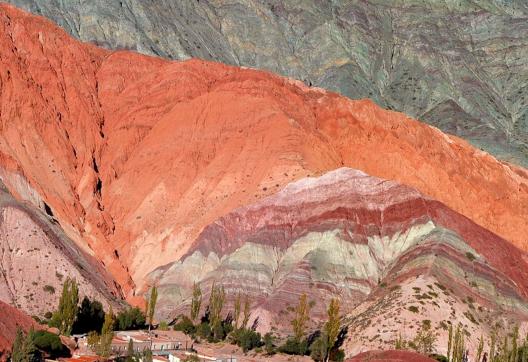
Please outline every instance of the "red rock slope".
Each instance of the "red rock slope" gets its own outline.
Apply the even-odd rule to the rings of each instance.
[[[294,179],[327,171],[344,165],[412,186],[470,218],[520,247],[528,248],[528,175],[526,171],[500,162],[464,142],[398,113],[383,110],[368,100],[354,101],[263,72],[201,61],[171,62],[127,52],[110,52],[73,40],[47,20],[27,14],[7,5],[0,5],[0,162],[3,180],[13,193],[28,200],[44,199],[70,237],[100,258],[124,288],[130,291],[150,270],[182,256],[203,227],[221,215],[272,192]]]
[[[16,332],[19,327],[26,331],[28,331],[31,327],[36,325],[32,318],[18,310],[0,301],[0,361],[6,360],[7,354],[11,349],[14,340],[16,335]]]

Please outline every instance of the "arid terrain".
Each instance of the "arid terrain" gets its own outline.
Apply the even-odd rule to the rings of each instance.
[[[249,62],[198,60],[175,61],[118,49],[120,43],[109,38],[105,48],[77,40],[53,22],[6,4],[0,5],[0,300],[38,319],[56,308],[65,279],[76,279],[80,293],[120,312],[129,304],[143,308],[153,285],[159,292],[155,321],[170,323],[189,311],[193,285],[200,284],[206,301],[212,285],[222,286],[227,293],[224,315],[234,310],[234,298],[240,291],[251,298],[251,322],[260,333],[272,332],[283,340],[291,334],[292,310],[303,293],[311,300],[309,331],[321,331],[331,299],[340,300],[343,326],[349,329],[342,343],[347,358],[368,350],[393,349],[398,335],[411,340],[425,320],[437,336],[436,352],[446,354],[448,325],[461,325],[469,348],[476,349],[478,337],[509,333],[515,323],[525,330],[528,313],[528,169],[497,158],[467,141],[430,125],[390,109],[401,109],[413,115],[424,115],[419,109],[392,106],[385,88],[374,87],[381,97],[350,99],[331,90],[357,96],[323,82],[309,83],[238,65],[250,64],[302,79],[300,75]],[[446,130],[461,135],[457,118],[462,113],[472,117],[493,112],[507,103],[495,104],[476,112],[478,102],[457,100],[465,108],[456,114],[436,112],[434,117],[445,118]],[[494,127],[493,140],[503,131],[511,137],[496,144],[509,149],[522,134],[523,100],[508,114],[517,120],[505,128]],[[522,5],[478,10],[467,8],[460,13],[476,11],[480,17],[522,20],[526,10]],[[78,38],[96,41],[69,22],[59,21],[53,6],[38,8]],[[163,44],[144,52],[180,59],[197,53],[162,53]],[[17,320],[27,320],[15,313],[7,323],[7,342]],[[524,45],[515,43],[510,50],[519,53]],[[277,16],[291,12],[285,7],[280,7]],[[516,82],[527,83],[521,71]],[[196,12],[202,5],[188,5]],[[377,82],[369,76],[361,82]],[[484,116],[479,122],[491,125]]]

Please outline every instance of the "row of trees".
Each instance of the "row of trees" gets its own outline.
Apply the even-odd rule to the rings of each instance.
[[[115,316],[111,306],[106,314],[100,301],[84,298],[79,306],[79,290],[77,282],[73,279],[67,278],[64,283],[57,311],[45,313],[46,323],[51,327],[55,327],[64,335],[68,336],[74,333],[88,333],[88,344],[99,355],[106,357],[111,355],[111,345],[114,330],[142,329],[146,327],[146,315],[138,308],[128,308],[121,311]],[[26,335],[19,329],[12,348],[12,361],[40,361],[43,353],[48,356],[59,357],[69,354],[66,347],[62,345],[59,336],[45,331],[31,331]],[[157,288],[153,286],[148,302],[147,311],[149,332],[152,325],[157,301]]]
[[[342,329],[341,323],[340,310],[340,303],[338,299],[332,299],[327,309],[327,320],[323,326],[323,330],[314,335],[306,336],[307,324],[310,318],[310,313],[311,307],[308,302],[306,294],[302,294],[299,299],[299,302],[294,311],[294,316],[291,323],[294,335],[286,340],[285,344],[279,347],[279,351],[284,353],[302,355],[308,354],[316,361],[342,361],[344,358],[344,352],[339,349],[346,331]]]
[[[96,300],[91,300],[85,296],[79,306],[79,296],[78,285],[76,281],[68,278],[64,281],[62,292],[57,310],[45,316],[50,319],[46,323],[51,327],[57,327],[62,335],[81,334],[91,332],[101,333],[105,319],[105,312],[101,303]],[[112,316],[114,322],[113,329],[118,330],[133,330],[146,328],[147,324],[147,318],[143,312],[137,307],[129,307],[119,312],[116,316]],[[157,297],[157,289],[154,287],[151,293],[148,308],[149,327],[152,323]]]
[[[501,339],[496,329],[493,330],[488,340],[488,347],[486,352],[484,352],[484,345],[485,341],[483,337],[480,337],[476,353],[476,361],[482,361],[485,353],[487,362],[528,362],[528,334],[521,340],[518,326],[514,326],[513,330],[505,333]],[[459,332],[460,328],[458,326],[454,334],[450,325],[450,330],[449,339],[454,341],[449,344],[455,346],[450,349],[448,344],[448,362],[457,362],[462,361],[460,358],[460,353],[456,348],[456,344],[464,345],[464,341],[463,332]],[[457,337],[460,333],[461,337]]]
[[[114,334],[114,330],[116,327],[121,330],[136,329],[140,329],[145,327],[145,315],[137,308],[128,308],[118,313],[117,318],[113,313],[112,307],[110,306],[109,312],[105,314],[104,322],[102,326],[100,334],[95,331],[91,331],[88,335],[88,346],[99,355],[103,357],[108,357],[111,353],[111,345]],[[147,310],[149,333],[151,329],[153,322],[157,300],[157,287],[154,286],[151,290],[147,306]],[[152,361],[152,355],[150,351],[147,351],[141,356],[143,361]],[[139,360],[139,356],[129,354],[129,360]],[[133,351],[133,346],[129,346],[129,350]]]
[[[270,332],[262,337],[256,330],[258,323],[257,317],[250,327],[251,302],[249,296],[239,293],[235,296],[232,311],[223,319],[223,309],[225,304],[226,294],[224,288],[212,284],[208,303],[203,316],[199,318],[200,311],[202,306],[202,292],[200,286],[194,283],[189,316],[182,315],[174,326],[174,330],[179,330],[195,338],[199,338],[214,342],[226,339],[242,348],[244,352],[257,348],[264,349],[267,354],[273,354],[279,352],[296,355],[303,355],[310,354],[315,361],[341,360],[345,357],[343,351],[339,349],[339,338],[343,331],[341,327],[340,304],[337,299],[332,299],[327,310],[327,320],[321,332],[307,336],[308,325],[311,307],[306,294],[300,296],[291,321],[293,336],[287,339],[283,345],[275,347],[275,338]]]
[[[434,353],[437,337],[431,327],[431,322],[425,319],[412,341],[406,341],[399,335],[395,342],[395,349],[404,349],[411,348],[422,354],[430,356],[440,361],[451,362],[461,362],[465,361],[465,355],[469,352],[465,340],[467,333],[459,324],[455,329],[451,323],[448,328],[447,356],[438,355]],[[473,353],[473,357],[476,362],[486,361],[489,362],[528,362],[528,335],[521,341],[519,334],[519,329],[516,325],[512,330],[504,334],[501,340],[498,336],[498,332],[493,330],[488,340],[487,350],[485,352],[485,339],[481,336],[478,341],[477,348]]]

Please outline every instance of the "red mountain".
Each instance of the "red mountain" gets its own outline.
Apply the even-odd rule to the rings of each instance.
[[[140,286],[148,272],[185,254],[204,226],[232,210],[275,192],[290,181],[345,166],[411,186],[462,214],[521,248],[528,248],[528,174],[526,170],[500,162],[463,141],[398,113],[383,110],[368,100],[355,101],[264,72],[201,61],[171,62],[124,51],[112,52],[76,41],[50,22],[5,5],[0,5],[0,177],[14,195],[42,207],[56,218],[69,237],[102,262],[131,297],[135,286]]]

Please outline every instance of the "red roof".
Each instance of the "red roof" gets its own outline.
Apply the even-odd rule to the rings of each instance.
[[[104,360],[100,357],[96,356],[80,356],[78,357],[74,357],[65,359],[61,359],[61,361],[66,362],[97,362],[102,361]]]
[[[352,358],[347,360],[347,362],[412,362],[434,362],[434,360],[426,356],[424,356],[414,352],[401,350],[388,350],[386,351],[374,351],[364,352]]]

